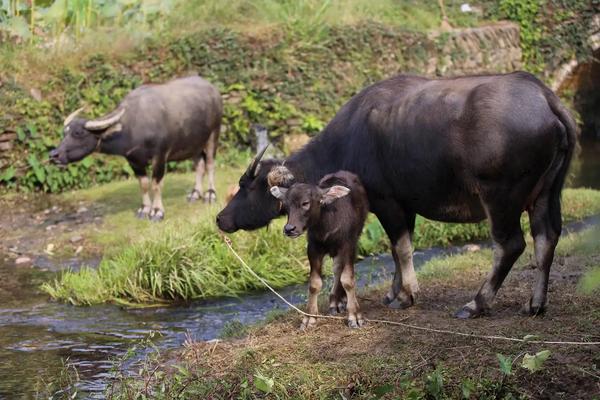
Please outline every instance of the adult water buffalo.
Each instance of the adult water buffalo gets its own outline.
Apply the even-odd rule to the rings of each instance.
[[[488,218],[494,245],[493,268],[473,300],[461,308],[455,315],[460,318],[476,317],[489,309],[497,291],[514,263],[524,250],[525,244],[520,224],[520,213],[527,211],[530,219],[538,270],[532,298],[525,304],[524,311],[531,314],[543,313],[546,305],[549,271],[561,229],[560,194],[576,142],[576,124],[555,94],[533,75],[521,71],[511,74],[463,77],[433,80],[417,76],[401,75],[368,86],[345,104],[321,134],[285,161],[286,173],[272,167],[283,164],[280,160],[255,160],[240,179],[238,193],[217,217],[218,227],[227,232],[260,228],[283,212],[280,203],[270,195],[268,187],[296,181],[315,183],[324,175],[342,169],[356,173],[366,188],[371,211],[377,215],[391,241],[396,270],[391,288],[383,300],[392,307],[409,307],[415,302],[418,286],[413,266],[411,238],[416,214],[435,220],[453,222],[476,222]]]
[[[136,213],[139,218],[149,218],[156,221],[164,218],[164,210],[161,193],[162,181],[168,161],[195,160],[196,182],[193,190],[188,196],[188,200],[193,201],[202,197],[202,181],[207,168],[209,189],[204,195],[205,202],[213,202],[216,198],[214,179],[214,161],[222,115],[222,99],[217,89],[207,81],[197,76],[190,76],[158,85],[144,85],[130,92],[114,111],[103,117],[95,120],[88,120],[77,117],[82,108],[68,116],[64,122],[64,138],[58,147],[49,154],[55,163],[64,164],[78,161],[95,151],[124,156],[138,178],[142,193],[142,205]],[[147,175],[147,166],[152,165],[152,184]],[[151,188],[153,196],[151,200],[149,192]]]

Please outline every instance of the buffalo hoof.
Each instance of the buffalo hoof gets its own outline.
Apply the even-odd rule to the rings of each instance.
[[[401,298],[405,296],[400,296],[393,299],[390,299],[388,295],[383,297],[382,303],[387,306],[391,309],[405,309],[410,307],[415,304],[415,299],[412,295]]]
[[[305,331],[312,328],[316,326],[316,318],[312,317],[304,317],[299,329],[302,331]]]
[[[215,190],[210,189],[206,191],[204,195],[204,202],[210,204],[215,203],[217,199]]]
[[[485,315],[489,313],[487,309],[474,306],[473,301],[464,306],[455,313],[454,316],[459,319],[468,319],[480,317]]]
[[[187,201],[191,203],[194,202],[198,201],[202,196],[200,192],[198,190],[194,189],[187,195]]]
[[[164,211],[156,208],[152,210],[149,215],[150,220],[154,222],[159,222],[163,220],[164,218]]]
[[[530,300],[526,302],[520,311],[522,315],[531,316],[540,316],[544,314],[546,310],[546,305],[533,305],[533,302],[531,298]]]
[[[136,211],[136,218],[141,219],[147,219],[149,216],[150,210],[146,209],[143,206]]]
[[[357,319],[349,319],[347,323],[349,328],[354,329],[356,329],[362,327],[366,324],[365,320],[360,317]]]
[[[346,302],[339,302],[338,301],[337,306],[330,306],[329,309],[329,314],[331,315],[335,315],[345,313],[346,309]]]

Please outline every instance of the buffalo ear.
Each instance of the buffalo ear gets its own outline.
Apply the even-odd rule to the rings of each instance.
[[[350,189],[344,186],[339,185],[335,185],[331,187],[322,191],[320,203],[325,205],[330,204],[336,200],[349,194]]]
[[[276,198],[280,200],[283,200],[288,189],[283,187],[276,186],[272,186],[270,189],[271,194]]]

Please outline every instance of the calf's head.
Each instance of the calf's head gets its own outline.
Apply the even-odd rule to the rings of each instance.
[[[278,160],[270,160],[260,161],[266,149],[265,147],[251,163],[246,171],[239,180],[239,188],[224,209],[217,215],[216,220],[219,229],[229,233],[234,232],[240,229],[247,230],[257,229],[268,225],[270,221],[283,213],[281,202],[270,194],[269,188],[275,185],[289,186],[293,183],[294,177],[288,169],[282,166],[282,162]]]
[[[271,187],[270,191],[273,196],[283,202],[288,214],[288,219],[284,229],[284,234],[293,238],[300,236],[308,228],[320,220],[322,207],[330,204],[349,193],[350,189],[344,186],[336,185],[326,188],[321,188],[315,185],[298,183],[293,185],[289,189],[277,186]]]
[[[123,108],[114,112],[103,118],[95,120],[86,120],[77,116],[84,109],[82,108],[69,115],[65,120],[63,129],[64,137],[58,147],[49,153],[50,159],[55,163],[64,165],[69,163],[78,161],[95,151],[98,147],[103,136],[107,135],[109,131],[120,130],[122,125],[119,122],[125,111]]]

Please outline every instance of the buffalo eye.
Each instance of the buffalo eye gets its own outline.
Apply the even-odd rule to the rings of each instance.
[[[76,130],[72,132],[72,134],[74,137],[78,137],[78,138],[82,137],[84,132],[81,130]]]
[[[308,210],[310,207],[310,202],[308,201],[303,201],[301,204],[302,208]]]

